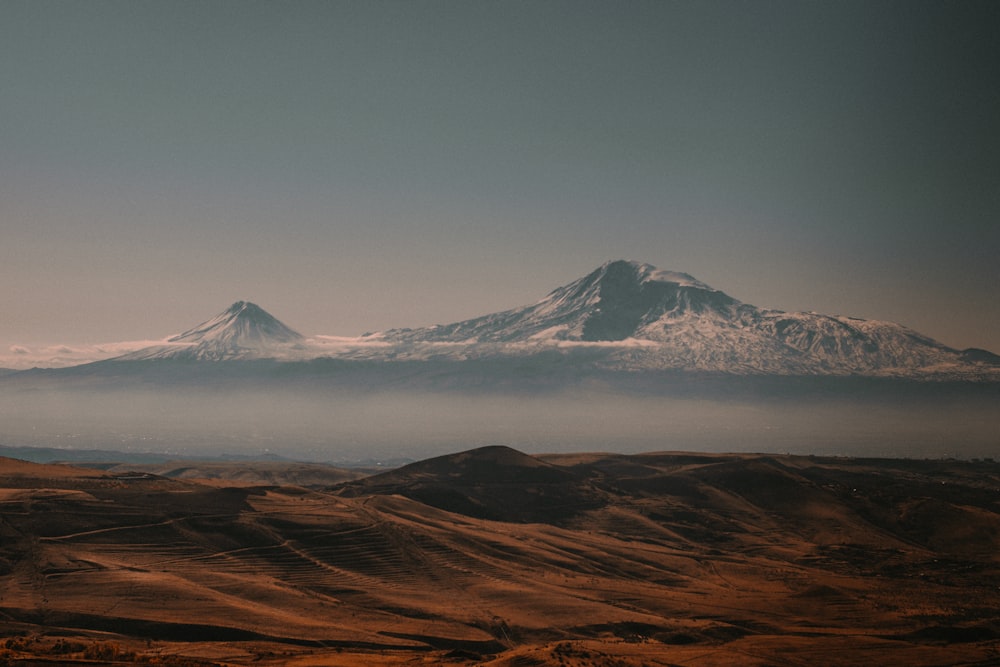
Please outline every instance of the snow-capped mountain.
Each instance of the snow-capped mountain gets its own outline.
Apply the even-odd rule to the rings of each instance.
[[[747,374],[805,374],[926,376],[992,374],[996,366],[990,358],[953,349],[898,324],[846,317],[762,309],[746,304],[683,273],[662,271],[648,264],[621,260],[608,262],[586,276],[553,291],[536,304],[447,325],[418,329],[391,330],[370,336],[393,346],[397,356],[465,358],[528,353],[546,348],[568,349],[586,347],[604,350],[600,367],[623,370],[669,369]]]
[[[153,346],[112,359],[118,361],[169,359],[211,361],[255,360],[304,361],[320,358],[368,362],[502,360],[553,354],[582,372],[671,370],[749,375],[851,375],[919,378],[1000,380],[1000,357],[982,350],[955,350],[895,323],[809,313],[793,313],[758,308],[740,301],[684,273],[664,271],[647,264],[620,260],[606,263],[584,277],[556,289],[535,304],[446,325],[414,329],[397,329],[351,338],[320,336],[306,339],[252,303],[240,301],[211,320]]]
[[[613,261],[605,264],[581,279],[556,289],[536,304],[447,325],[415,330],[390,330],[383,334],[387,340],[495,343],[516,342],[571,341],[589,342],[622,341],[630,339],[658,340],[655,322],[668,313],[692,312],[702,315],[729,310],[737,301],[686,274],[659,270],[647,264],[625,261]]]
[[[180,334],[168,338],[161,344],[142,349],[116,358],[116,361],[164,359],[179,359],[213,361],[277,358],[285,356],[294,351],[302,350],[305,339],[302,335],[288,327],[255,304],[245,301],[238,301],[219,315]]]

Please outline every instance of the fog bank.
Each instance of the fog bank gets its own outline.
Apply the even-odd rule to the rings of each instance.
[[[635,394],[596,390],[537,394],[388,391],[360,393],[343,390],[311,391],[297,389],[97,388],[23,389],[0,386],[0,445],[169,453],[177,455],[275,455],[304,460],[339,462],[407,457],[417,459],[489,444],[505,444],[528,452],[597,451],[629,453],[660,450],[757,451],[783,453],[926,458],[948,457],[967,458],[990,457],[1000,453],[997,401],[992,394],[962,398],[815,396],[781,399],[747,396],[723,399]]]

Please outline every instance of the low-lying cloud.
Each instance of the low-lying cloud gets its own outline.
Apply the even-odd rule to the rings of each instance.
[[[86,345],[59,344],[36,346],[29,346],[17,344],[9,346],[7,354],[0,353],[0,367],[21,370],[32,368],[62,368],[104,360],[154,345],[163,344],[163,341],[141,340]]]

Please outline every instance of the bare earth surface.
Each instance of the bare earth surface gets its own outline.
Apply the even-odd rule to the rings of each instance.
[[[231,486],[138,473],[97,471],[0,459],[0,665],[474,665],[1000,665],[1000,465],[984,461],[869,460],[757,455],[656,454],[527,456],[508,448],[490,447],[427,461],[333,487]]]

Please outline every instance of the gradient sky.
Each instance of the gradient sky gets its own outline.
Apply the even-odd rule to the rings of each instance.
[[[369,330],[450,322],[533,302],[609,259],[628,258],[687,273],[750,304],[897,321],[955,347],[1000,347],[1000,2],[771,2],[513,2],[334,2],[1,0],[0,25],[0,355],[17,346],[161,338],[209,318],[237,299],[250,299],[304,334],[356,335]]]

